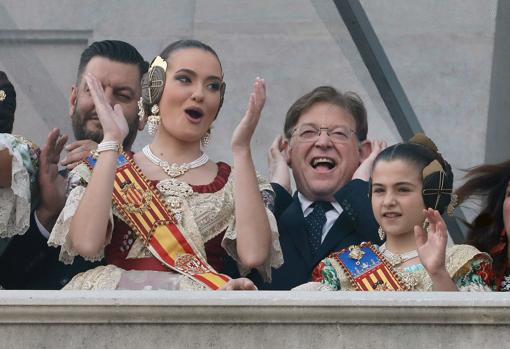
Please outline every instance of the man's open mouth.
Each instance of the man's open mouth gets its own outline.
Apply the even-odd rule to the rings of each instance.
[[[315,157],[317,158],[313,158],[310,164],[314,169],[325,169],[329,170],[333,169],[336,165],[336,161],[330,158],[326,157]]]

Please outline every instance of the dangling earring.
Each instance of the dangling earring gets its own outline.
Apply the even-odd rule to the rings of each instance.
[[[210,140],[210,130],[208,130],[208,131],[200,140],[200,141],[202,148],[206,148],[209,144]]]
[[[148,129],[148,133],[153,136],[156,132],[160,124],[160,116],[158,115],[159,111],[159,106],[155,103],[151,108],[151,115],[149,115],[147,123]]]
[[[428,234],[429,232],[429,225],[430,223],[427,217],[424,221],[422,227],[424,232],[425,230]]]
[[[386,235],[381,226],[379,226],[378,230],[378,234],[380,238],[381,241],[385,239]]]
[[[458,195],[456,194],[451,194],[451,198],[450,202],[447,207],[447,213],[449,216],[453,216],[455,208],[457,207],[458,203]]]
[[[138,102],[138,107],[139,111],[138,112],[139,120],[142,121],[144,119],[145,115],[145,110],[143,104],[143,99],[141,96]]]

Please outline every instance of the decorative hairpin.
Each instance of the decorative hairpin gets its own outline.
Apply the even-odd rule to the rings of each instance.
[[[447,213],[449,216],[453,216],[454,215],[454,211],[458,204],[458,195],[456,194],[451,194],[451,199],[449,204],[447,208]]]
[[[7,96],[4,90],[0,90],[0,102],[4,101]]]

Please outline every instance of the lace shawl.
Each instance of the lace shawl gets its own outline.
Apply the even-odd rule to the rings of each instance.
[[[8,134],[0,134],[0,151],[7,149],[12,158],[12,167],[11,186],[8,188],[0,188],[0,238],[10,237],[14,235],[24,234],[27,230],[30,224],[31,203],[35,201],[37,185],[37,177],[39,166],[39,150],[35,144],[20,136],[15,136]]]
[[[205,258],[205,243],[225,231],[222,243],[223,248],[237,262],[241,274],[244,275],[250,271],[239,263],[236,246],[235,218],[234,211],[233,176],[229,176],[226,184],[218,191],[211,193],[204,193],[194,192],[191,196],[185,197],[182,201],[183,218],[179,225],[187,233],[187,237],[201,255]],[[69,174],[70,188],[70,193],[64,209],[61,213],[51,233],[48,244],[52,246],[61,246],[60,260],[66,263],[72,263],[74,258],[78,254],[73,249],[68,235],[71,221],[85,192],[85,187],[91,177],[91,173],[85,164],[80,164]],[[267,262],[258,269],[265,278],[270,281],[271,267],[278,267],[284,262],[279,241],[276,219],[270,210],[266,208],[272,234],[272,248]],[[136,238],[128,254],[128,258],[136,258],[147,257],[150,253],[144,246],[140,239]],[[163,200],[172,200],[172,193],[170,180],[164,180],[157,183],[156,188],[160,193]],[[122,220],[120,216],[113,207],[110,213],[109,229],[106,236],[105,246],[110,243],[112,234],[115,229],[113,215]],[[272,192],[270,184],[258,176],[260,192]],[[99,260],[104,257],[104,248],[96,256],[86,259],[93,260]]]

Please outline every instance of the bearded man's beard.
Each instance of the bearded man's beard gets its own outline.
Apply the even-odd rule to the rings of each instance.
[[[91,130],[87,129],[86,124],[90,119],[88,116],[80,114],[76,107],[71,117],[72,121],[72,125],[74,136],[76,140],[91,140],[97,143],[101,142],[103,138],[103,132],[101,126],[95,130]]]
[[[71,117],[74,136],[76,140],[91,140],[97,143],[101,142],[104,136],[104,134],[101,125],[94,130],[87,129],[86,124],[92,118],[88,115],[83,115],[79,113],[78,108],[75,107],[74,111]],[[135,118],[131,124],[128,122],[129,131],[123,142],[123,147],[125,150],[129,150],[134,142],[138,131],[137,118]]]

